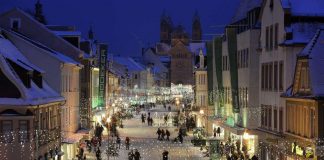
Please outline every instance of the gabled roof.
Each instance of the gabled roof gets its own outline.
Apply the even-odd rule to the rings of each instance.
[[[324,62],[324,30],[320,28],[313,37],[312,39],[301,52],[297,55],[298,59],[298,60],[303,59],[307,59],[308,61],[309,68],[310,84],[312,95],[310,95],[304,98],[311,97],[317,98],[321,97],[324,98],[324,68],[323,70]],[[292,88],[291,88],[286,91],[286,96],[293,96],[292,93]]]
[[[31,78],[31,84],[30,88],[25,87],[25,86],[20,78],[9,63],[8,64],[8,59],[12,60],[13,63],[20,62],[19,66],[23,64],[30,69],[27,70],[35,71],[34,70],[38,71],[42,69],[40,69],[28,61],[26,57],[24,57],[16,47],[8,40],[1,36],[0,37],[0,69],[4,74],[19,91],[22,97],[18,98],[0,98],[0,105],[28,106],[33,105],[38,105],[50,103],[55,102],[59,102],[64,101],[64,98],[62,97],[51,88],[48,85],[43,79],[42,82],[42,88],[35,84]]]
[[[282,4],[282,7],[285,9],[289,9],[291,13],[292,16],[324,16],[324,1],[322,0],[281,0]]]
[[[67,64],[71,64],[75,65],[82,66],[80,63],[67,56],[48,47],[39,42],[33,40],[19,33],[12,31],[8,31],[4,30],[4,31],[8,36],[10,40],[11,35],[12,36],[16,36],[15,37],[20,39],[28,43],[33,46],[41,49],[48,53],[51,56],[62,62]]]
[[[324,28],[324,23],[317,23],[303,22],[305,23],[299,22],[301,23],[293,23],[289,26],[291,27],[286,27],[285,29],[287,33],[292,33],[292,39],[288,40],[286,40],[282,43],[281,44],[285,45],[302,44],[306,44],[311,40],[318,29],[323,28]]]
[[[141,71],[145,70],[145,67],[138,63],[136,61],[129,57],[125,57],[115,56],[113,60],[120,64],[124,65],[125,66],[126,66],[129,71]]]
[[[75,60],[78,61],[81,56],[82,58],[83,52],[81,50],[68,42],[61,37],[57,35],[48,28],[43,24],[39,22],[30,15],[18,8],[14,8],[0,15],[1,18],[7,18],[6,16],[11,14],[15,14],[18,18],[22,18],[30,23],[35,25],[39,31],[39,32],[28,31],[24,30],[23,34],[34,40],[36,40],[51,48],[60,52],[65,55],[70,57]],[[51,39],[51,41],[46,41],[46,39]],[[38,33],[43,33],[39,37],[40,34]],[[6,28],[4,29],[8,29],[10,28]]]
[[[231,23],[235,23],[247,17],[247,13],[251,10],[255,8],[260,7],[262,3],[262,0],[240,0],[240,3],[236,11],[234,16],[232,18]]]

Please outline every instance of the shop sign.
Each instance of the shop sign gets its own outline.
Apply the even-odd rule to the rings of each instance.
[[[298,143],[295,142],[293,143],[292,144],[292,153],[296,155],[302,156],[308,158],[313,158],[314,156],[314,152],[312,148],[310,147],[308,147],[304,148],[296,144]]]

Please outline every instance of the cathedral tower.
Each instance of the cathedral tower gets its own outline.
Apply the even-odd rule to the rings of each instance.
[[[202,36],[202,31],[201,27],[200,18],[197,11],[196,11],[193,18],[192,27],[192,41],[195,42],[201,42]]]
[[[160,24],[160,41],[161,43],[165,43],[170,44],[171,40],[172,25],[172,21],[170,17],[166,15],[165,11],[164,11],[161,17]]]

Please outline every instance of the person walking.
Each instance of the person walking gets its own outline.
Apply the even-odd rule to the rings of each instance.
[[[161,138],[161,133],[162,133],[159,127],[156,133],[157,135],[158,133],[158,140],[162,139]]]
[[[96,152],[96,156],[97,160],[101,160],[101,152],[99,148],[98,148]]]
[[[164,115],[164,124],[166,125],[167,124],[168,116],[166,115]]]
[[[170,133],[166,128],[166,136],[167,136],[166,140],[169,141]]]
[[[143,113],[141,115],[142,123],[145,123],[145,117]]]
[[[126,150],[129,150],[130,142],[130,138],[128,137],[127,136],[125,140]]]
[[[217,127],[217,134],[219,138],[220,136],[221,131],[220,127]]]
[[[128,160],[133,160],[134,156],[133,150],[132,149],[129,153],[128,151]]]
[[[214,127],[213,132],[214,139],[216,137],[217,131],[216,127]]]
[[[183,143],[183,137],[181,131],[180,131],[178,135],[178,136],[180,143]]]
[[[150,114],[147,118],[147,123],[149,127],[150,125]]]
[[[162,128],[161,133],[161,140],[164,140],[164,138],[166,134],[164,130]]]
[[[162,157],[163,160],[168,160],[168,156],[169,152],[165,150],[164,151],[162,154],[163,159]]]
[[[140,156],[141,157],[139,152],[136,148],[135,150],[134,159],[136,160],[140,160]]]
[[[120,137],[118,136],[117,135],[116,143],[118,148],[120,149],[121,141]]]

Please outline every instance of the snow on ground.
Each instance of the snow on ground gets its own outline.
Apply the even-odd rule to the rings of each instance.
[[[191,137],[184,137],[184,144],[173,142],[171,141],[177,136],[178,132],[177,127],[160,127],[160,128],[169,130],[171,134],[170,141],[161,141],[157,140],[157,135],[156,133],[158,126],[150,126],[141,122],[140,114],[131,119],[123,121],[124,127],[118,129],[122,142],[121,148],[119,151],[119,157],[109,157],[110,160],[127,160],[129,150],[125,150],[125,138],[126,136],[130,137],[130,149],[137,149],[140,153],[143,160],[162,160],[162,152],[165,150],[169,151],[169,160],[201,160],[208,159],[207,157],[203,157],[199,147],[193,147],[190,141]],[[102,159],[104,160],[108,159],[104,153],[104,148],[107,148],[107,135],[101,148],[102,154]],[[170,112],[163,112],[165,111],[163,107],[159,106],[160,109],[155,108],[153,112],[163,115]],[[86,151],[87,159],[95,159],[94,153],[92,151],[91,157]],[[115,141],[115,137],[109,137],[109,139]],[[152,116],[153,111],[150,111]]]

